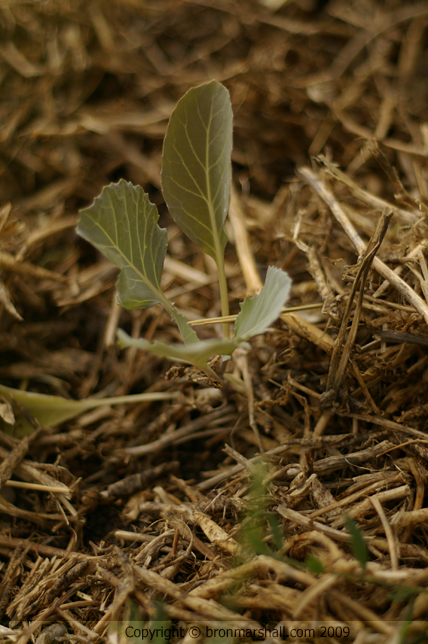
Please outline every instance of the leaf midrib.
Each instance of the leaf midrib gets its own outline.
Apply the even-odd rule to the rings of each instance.
[[[218,266],[222,260],[222,255],[220,245],[220,241],[217,229],[214,209],[213,206],[211,194],[211,186],[209,174],[211,168],[209,166],[209,156],[210,136],[212,121],[213,104],[214,100],[212,98],[208,126],[206,129],[205,161],[205,171],[207,191],[207,200],[211,224],[213,232],[214,247],[216,258],[216,262]],[[198,106],[198,112],[200,115],[199,106]]]

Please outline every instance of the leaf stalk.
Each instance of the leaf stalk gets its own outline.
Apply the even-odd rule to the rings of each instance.
[[[219,280],[220,296],[221,303],[222,317],[229,317],[229,309],[228,290],[226,277],[225,272],[224,263],[218,263],[219,276]],[[224,322],[222,326],[223,330],[223,336],[226,340],[230,338],[230,326],[229,322]]]

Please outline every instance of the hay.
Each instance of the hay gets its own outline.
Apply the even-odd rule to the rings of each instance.
[[[5,2],[0,8],[1,149],[0,166],[0,242],[2,327],[0,373],[3,385],[78,399],[142,392],[180,392],[179,400],[97,408],[58,428],[38,427],[25,439],[1,431],[0,640],[6,642],[126,642],[126,624],[171,624],[173,641],[209,640],[215,628],[241,629],[236,640],[354,642],[358,644],[424,641],[427,630],[426,464],[428,276],[426,254],[427,154],[426,32],[427,3],[332,2],[247,0],[122,0]],[[256,292],[269,264],[285,268],[294,280],[289,311],[233,365],[228,387],[217,389],[192,370],[175,367],[156,357],[115,348],[116,328],[122,327],[135,336],[176,340],[177,330],[158,308],[136,313],[119,309],[114,296],[116,270],[74,234],[78,208],[87,205],[107,183],[122,177],[142,185],[159,208],[170,239],[163,287],[192,321],[220,315],[215,270],[179,232],[164,209],[159,175],[162,142],[169,114],[187,88],[214,78],[228,86],[234,109],[234,181],[226,265],[234,314],[243,295]],[[1,409],[5,429],[13,411],[5,401]],[[210,327],[200,325],[200,337],[209,337]]]

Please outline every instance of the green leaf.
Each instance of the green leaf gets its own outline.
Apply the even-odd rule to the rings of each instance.
[[[171,314],[178,326],[180,332],[185,344],[193,344],[199,342],[198,337],[196,333],[192,328],[186,318],[174,307],[172,307]]]
[[[186,345],[172,344],[156,341],[152,343],[142,338],[135,339],[131,337],[122,330],[118,330],[117,334],[119,346],[123,348],[133,346],[147,351],[159,356],[169,358],[169,359],[193,365],[203,370],[211,377],[217,379],[218,377],[212,369],[206,365],[208,359],[213,355],[226,354],[230,354],[240,345],[237,340],[216,339],[200,341]]]
[[[168,636],[168,630],[172,623],[168,620],[168,616],[163,600],[157,600],[155,604],[156,608],[153,618],[148,625],[149,629],[151,628],[153,633],[156,628],[156,633],[154,637],[151,636],[144,641],[148,644],[169,644],[170,640]]]
[[[306,557],[305,562],[305,564],[308,570],[314,574],[321,574],[325,571],[324,567],[322,563],[318,558],[311,554],[310,554]]]
[[[161,176],[163,194],[171,215],[186,235],[214,259],[219,267],[223,265],[224,250],[227,240],[223,225],[229,208],[231,175],[232,125],[233,117],[229,94],[225,87],[216,81],[189,90],[178,103],[171,116],[164,142]]]
[[[388,598],[392,601],[407,601],[415,597],[419,592],[418,588],[413,587],[409,586],[399,585],[392,588],[392,589],[388,594]]]
[[[345,517],[345,526],[347,530],[351,536],[351,549],[353,554],[364,570],[368,561],[368,549],[362,533],[362,532],[353,519],[349,517]]]
[[[414,604],[417,597],[413,597],[410,601],[406,609],[405,618],[400,628],[398,644],[405,644],[410,641],[409,634],[410,636],[410,630],[413,620]],[[426,642],[428,638],[425,637],[424,639],[413,639],[414,643],[418,641],[421,642],[425,641]]]
[[[178,397],[178,393],[174,392],[168,393],[145,393],[107,398],[91,399],[86,399],[78,401],[63,398],[59,396],[55,396],[18,390],[0,385],[0,394],[13,403],[14,400],[31,413],[42,426],[47,427],[53,427],[61,423],[71,419],[91,409],[98,407],[119,404],[133,403],[147,401],[166,400]],[[21,427],[25,427],[25,433],[29,433],[32,428],[29,422],[23,419],[20,421]]]
[[[272,552],[266,544],[263,539],[263,527],[255,523],[247,525],[243,529],[243,540],[244,546],[247,546],[251,552],[257,556],[260,555],[271,556],[274,554]]]
[[[80,211],[80,218],[77,228],[78,234],[91,243],[105,255],[110,261],[121,269],[117,284],[119,304],[129,309],[142,309],[161,303],[171,315],[171,305],[162,293],[160,286],[161,274],[167,246],[167,233],[157,225],[158,215],[156,206],[150,202],[148,196],[140,186],[134,186],[122,179],[117,183],[104,187],[100,196],[96,198],[92,205]]]
[[[277,551],[281,550],[284,542],[283,530],[280,522],[275,514],[269,512],[268,516],[268,520],[275,547]]]
[[[237,318],[235,325],[235,337],[241,339],[246,340],[254,336],[263,332],[280,314],[283,307],[289,296],[291,285],[291,280],[287,274],[283,271],[274,267],[269,267],[267,272],[265,284],[258,295],[254,295],[252,298],[246,297],[243,303],[240,304],[241,310]]]
[[[185,343],[194,343],[198,341],[197,335],[183,315],[178,312],[162,293],[160,285],[162,271],[167,245],[167,234],[165,229],[161,229],[157,223],[159,217],[156,206],[150,202],[148,196],[140,186],[135,186],[121,179],[117,184],[111,184],[103,189],[101,194],[90,207],[80,211],[80,218],[77,228],[78,234],[94,245],[113,263],[121,269],[117,283],[118,303],[128,309],[143,309],[160,303],[176,321]]]

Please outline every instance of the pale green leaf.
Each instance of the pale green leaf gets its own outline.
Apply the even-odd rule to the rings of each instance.
[[[121,269],[117,284],[119,304],[130,309],[144,309],[160,302],[171,314],[171,305],[162,293],[160,285],[161,274],[167,246],[167,233],[157,225],[158,215],[156,206],[150,202],[148,196],[140,186],[135,186],[121,179],[118,183],[103,188],[101,195],[95,199],[92,205],[80,211],[80,218],[77,228],[78,234],[98,248],[110,261]]]
[[[192,328],[186,318],[174,307],[172,307],[171,314],[178,326],[181,335],[186,345],[198,342],[200,342],[196,333]]]
[[[246,340],[256,335],[264,332],[266,328],[276,320],[280,314],[283,307],[289,296],[291,285],[291,280],[287,274],[283,271],[274,267],[269,267],[267,273],[265,283],[260,292],[251,298],[246,297],[243,303],[240,304],[241,310],[237,318],[235,325],[235,338]]]
[[[233,117],[229,94],[225,87],[215,80],[204,85],[189,90],[179,102],[171,116],[163,146],[162,173],[162,188],[164,197],[172,217],[189,238],[201,246],[204,251],[215,259],[218,266],[222,266],[224,251],[227,239],[223,226],[229,208],[231,176],[232,125]]]
[[[145,393],[107,398],[90,399],[90,398],[78,401],[63,398],[59,396],[55,396],[23,391],[0,385],[0,394],[13,403],[15,401],[31,413],[42,426],[47,427],[53,427],[61,423],[76,417],[89,410],[98,407],[119,404],[128,404],[146,401],[169,400],[177,397],[178,393],[174,392],[166,393]],[[27,421],[25,424],[31,427]]]
[[[345,526],[347,530],[351,537],[351,549],[353,554],[364,570],[365,570],[369,557],[367,545],[364,538],[363,534],[361,530],[353,519],[349,516],[345,516]]]
[[[189,344],[187,346],[178,344],[170,344],[160,341],[156,341],[152,343],[142,338],[135,339],[131,337],[122,330],[118,330],[117,334],[118,338],[118,343],[122,348],[133,346],[147,351],[159,356],[168,358],[172,360],[193,365],[203,370],[212,377],[218,378],[214,371],[207,366],[207,360],[212,356],[222,354],[231,354],[240,344],[238,340],[216,339],[207,340]]]
[[[316,557],[314,555],[310,554],[306,557],[305,562],[305,564],[309,571],[313,573],[314,574],[322,574],[325,570],[323,563]]]

